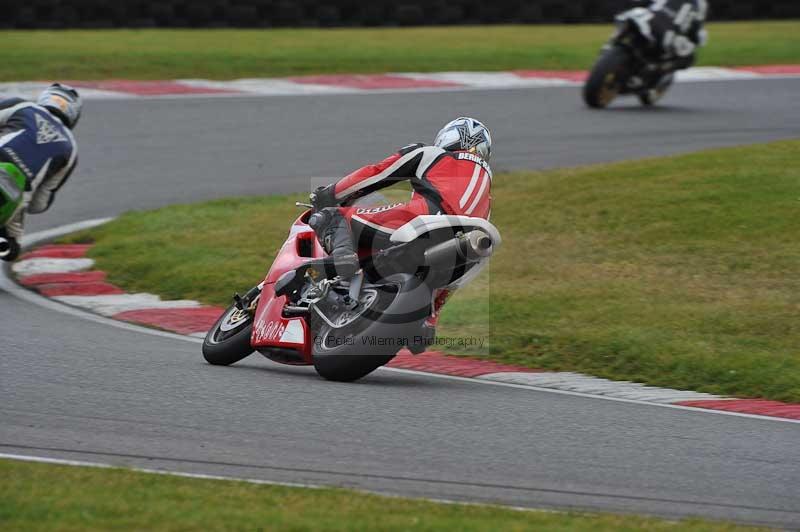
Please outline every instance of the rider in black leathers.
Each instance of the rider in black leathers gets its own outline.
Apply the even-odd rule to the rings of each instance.
[[[648,37],[655,52],[661,54],[663,59],[671,61],[675,70],[688,68],[694,64],[696,57],[696,49],[706,44],[707,38],[707,33],[704,26],[708,11],[708,5],[706,0],[639,0],[640,7],[650,13],[647,21],[651,33]]]
[[[651,61],[648,71],[632,77],[629,81],[629,87],[650,87],[639,96],[646,102],[651,103],[657,100],[673,82],[675,71],[689,68],[696,62],[696,50],[707,42],[707,33],[703,26],[707,16],[708,6],[706,0],[634,0],[638,7],[619,14],[616,18],[617,22],[634,21],[649,44],[644,55]]]

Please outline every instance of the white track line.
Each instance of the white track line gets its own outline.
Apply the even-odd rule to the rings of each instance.
[[[436,498],[425,498],[405,496],[396,493],[332,485],[321,485],[224,476],[181,472],[180,471],[118,466],[106,463],[80,461],[28,455],[0,453],[0,459],[4,459],[74,467],[87,467],[103,469],[120,469],[140,473],[180,477],[184,478],[233,482],[242,482],[258,485],[262,485],[309,489],[332,489],[380,496],[388,498],[415,501],[422,501],[441,504],[502,509],[514,511],[560,514],[573,512],[547,508],[523,507]],[[580,515],[603,515],[589,510],[585,511],[581,510]],[[653,514],[655,518],[666,520],[668,519]],[[73,453],[80,454],[80,450]]]
[[[726,411],[707,409],[678,405],[615,397],[565,390],[541,387],[532,385],[507,383],[481,379],[480,377],[475,378],[436,374],[398,368],[382,367],[377,371],[391,371],[417,375],[421,376],[432,377],[468,382],[486,384],[511,388],[530,390],[539,392],[607,401],[687,411],[692,413],[725,415],[752,419],[800,424],[800,420]]]
[[[240,478],[205,474],[189,473],[167,470],[121,466],[105,463],[81,461],[26,455],[0,453],[0,459],[5,459],[57,465],[85,467],[108,469],[119,469],[141,473],[173,476],[197,479],[231,481],[263,485],[272,485],[290,487],[316,489],[322,489],[326,488],[320,485],[300,483],[284,482],[245,478]],[[69,452],[80,454],[78,450]]]
[[[476,378],[486,380],[573,391],[589,394],[672,404],[684,401],[713,400],[726,400],[730,398],[699,392],[656,387],[629,381],[616,381],[573,372],[501,372],[482,375]]]
[[[767,421],[800,424],[799,420],[700,408],[646,401],[630,398],[623,398],[542,387],[529,384],[521,384],[422,372],[397,368],[382,367],[378,370],[435,378],[454,380],[467,383],[496,386],[591,399],[686,411],[699,414],[721,415]],[[0,288],[18,298],[33,304],[99,323],[135,332],[195,343],[203,343],[201,338],[176,334],[139,326],[103,317],[68,306],[38,295],[20,287],[9,277],[8,268],[0,268]],[[71,224],[28,235],[21,240],[24,248],[74,232],[98,226],[108,222],[109,218]]]
[[[182,79],[177,81],[188,86],[198,88],[240,91],[245,94],[269,96],[286,95],[319,95],[328,94],[359,93],[364,91],[340,86],[332,86],[298,83],[279,78],[275,79],[264,78],[260,79],[253,79],[240,79],[229,81],[218,81],[199,79]]]
[[[526,77],[518,76],[511,72],[443,72],[439,73],[422,74],[418,73],[397,74],[397,76],[418,80],[455,83],[470,89],[497,89],[520,88],[539,88],[573,86],[579,86],[584,83],[564,78]],[[440,89],[450,87],[439,87]]]

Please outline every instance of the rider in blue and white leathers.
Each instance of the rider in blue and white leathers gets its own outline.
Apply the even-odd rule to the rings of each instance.
[[[52,204],[56,193],[67,180],[77,164],[77,146],[72,131],[81,116],[82,101],[77,91],[69,86],[56,83],[44,90],[35,103],[19,98],[0,100],[0,163],[10,163],[25,176],[25,191],[13,191],[22,194],[22,199],[11,217],[0,230],[0,237],[4,240],[5,252],[1,258],[8,261],[15,259],[19,252],[19,241],[23,234],[25,214],[37,214],[46,211]],[[14,186],[5,169],[0,166],[0,178],[7,189]]]

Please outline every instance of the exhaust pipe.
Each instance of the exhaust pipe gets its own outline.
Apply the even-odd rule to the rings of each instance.
[[[424,252],[424,266],[436,269],[452,269],[461,264],[476,262],[493,254],[493,242],[489,235],[483,231],[476,229],[430,248]]]

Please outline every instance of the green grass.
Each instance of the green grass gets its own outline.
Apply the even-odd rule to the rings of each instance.
[[[353,531],[372,530],[474,530],[623,531],[678,531],[683,532],[753,530],[748,528],[696,520],[670,521],[633,516],[593,515],[511,510],[498,507],[443,504],[330,489],[307,489],[260,485],[230,481],[204,480],[140,473],[127,470],[69,467],[0,460],[0,528],[6,531],[60,530],[65,531],[120,530],[268,530],[274,531],[331,530]]]
[[[559,370],[575,370],[605,377],[701,391],[800,402],[800,188],[800,141],[709,151],[683,156],[543,172],[522,172],[495,176],[493,220],[506,242],[493,259],[489,273],[456,295],[446,306],[439,333],[449,337],[488,335],[488,349],[465,351],[500,361]],[[197,205],[174,206],[147,213],[132,212],[101,228],[71,237],[73,241],[94,240],[97,244],[90,253],[112,281],[128,289],[227,305],[234,290],[243,291],[261,280],[297,211],[293,204],[295,196],[220,200]]]
[[[245,30],[80,30],[58,31],[0,31],[0,39],[8,52],[0,64],[0,80],[53,79],[77,80],[119,78],[145,79],[266,77],[322,73],[471,70],[546,69],[586,69],[592,64],[600,47],[611,34],[611,25],[437,27],[396,29],[327,29]],[[797,63],[800,46],[800,21],[710,23],[711,44],[701,53],[701,64],[727,66],[760,64]]]

